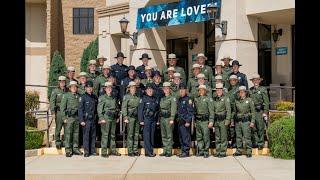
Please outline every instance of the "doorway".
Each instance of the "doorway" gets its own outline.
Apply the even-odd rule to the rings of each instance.
[[[263,80],[261,84],[263,86],[268,86],[271,84],[272,74],[272,66],[271,62],[272,56],[271,52],[272,47],[271,34],[271,25],[263,24],[258,24],[258,71],[259,75],[263,78]]]
[[[178,58],[177,65],[183,68],[185,70],[186,74],[186,79],[188,79],[188,71],[187,71],[189,67],[188,58],[188,38],[180,38],[176,39],[168,39],[166,43],[167,50],[167,54],[173,53],[176,54],[177,60]],[[168,62],[166,62],[166,65],[168,65]]]

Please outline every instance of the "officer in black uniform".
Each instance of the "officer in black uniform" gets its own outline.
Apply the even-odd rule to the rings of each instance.
[[[153,152],[154,141],[154,137],[155,127],[157,122],[159,109],[159,102],[156,97],[153,96],[153,91],[152,86],[149,82],[146,87],[146,95],[143,96],[139,103],[138,110],[138,118],[140,123],[143,127],[143,136],[145,152],[145,156],[149,157],[153,157],[156,156]]]
[[[82,126],[83,136],[84,157],[89,157],[89,155],[97,155],[96,152],[95,148],[96,134],[96,126],[95,121],[97,113],[96,109],[98,101],[98,100],[97,96],[93,94],[93,82],[91,81],[87,81],[85,85],[85,88],[86,92],[79,98],[78,115],[81,126]]]
[[[145,86],[141,83],[141,79],[138,77],[136,77],[134,81],[136,84],[136,92],[138,97],[142,97],[145,93]]]
[[[159,71],[153,71],[152,73],[153,81],[152,86],[153,90],[153,94],[157,99],[159,103],[160,101],[160,100],[163,96],[164,98],[164,93],[162,89],[163,83],[161,81],[161,76]]]
[[[231,75],[235,75],[237,76],[239,81],[238,80],[239,86],[245,86],[246,88],[247,89],[248,89],[248,85],[247,76],[243,73],[239,72],[239,67],[243,65],[239,64],[239,61],[238,60],[234,60],[233,62],[232,60],[232,72],[230,73],[230,77]]]
[[[189,157],[189,154],[191,142],[190,128],[194,110],[193,107],[193,103],[191,99],[187,94],[187,86],[183,83],[179,85],[179,90],[180,96],[177,102],[177,114],[178,128],[179,136],[181,147],[181,153],[178,155],[180,158]]]
[[[121,81],[126,77],[127,77],[127,74],[128,66],[127,66],[123,64],[124,58],[126,58],[122,52],[118,52],[116,57],[115,58],[117,59],[117,63],[111,66],[112,72],[112,73],[116,78],[117,85],[120,85]]]
[[[143,64],[139,66],[136,68],[137,72],[139,78],[144,79],[148,78],[147,77],[144,72],[145,71],[145,67],[148,66],[149,59],[150,61],[151,59],[147,53],[143,53],[141,58],[139,58],[142,62]]]
[[[135,66],[132,66],[132,65],[128,67],[128,72],[127,70],[128,77],[124,78],[121,82],[120,89],[120,95],[119,95],[121,100],[122,100],[124,96],[127,92],[126,93],[127,89],[127,88],[130,82],[135,80],[136,76],[136,71]]]

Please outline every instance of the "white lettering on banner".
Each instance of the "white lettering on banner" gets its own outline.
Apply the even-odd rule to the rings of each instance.
[[[145,20],[145,18],[146,14],[141,14],[142,22],[146,21]]]
[[[186,15],[184,11],[184,8],[182,8],[181,11],[181,17],[185,17]]]
[[[206,12],[206,5],[204,4],[202,5],[201,6],[201,14],[205,14]]]
[[[155,21],[157,20],[157,13],[153,13],[152,16],[152,20]]]
[[[173,12],[173,18],[177,18],[178,10],[179,9],[174,9]]]
[[[165,12],[166,11],[162,11],[160,18],[160,20],[165,19],[166,19]]]
[[[149,12],[147,15],[147,19],[146,17],[147,21],[151,21],[151,14]]]
[[[172,15],[172,11],[170,10],[168,10],[167,13],[167,19],[172,18],[171,15]]]
[[[199,6],[194,6],[194,10],[196,16],[197,15],[199,11],[200,6],[198,5]]]
[[[193,11],[192,7],[188,7],[187,10],[187,15],[190,16],[192,15],[192,11]]]

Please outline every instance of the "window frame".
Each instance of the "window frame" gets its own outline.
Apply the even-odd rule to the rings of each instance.
[[[76,35],[87,35],[94,34],[94,8],[90,7],[82,8],[84,7],[80,7],[78,8],[73,8],[72,13],[73,17],[72,15],[73,34]],[[81,23],[82,21],[80,20],[86,20],[86,23]],[[81,31],[84,29],[84,32]],[[77,25],[76,23],[77,21]]]

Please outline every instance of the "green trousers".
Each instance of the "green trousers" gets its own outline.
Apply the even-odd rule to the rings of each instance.
[[[249,121],[247,122],[236,122],[235,126],[236,134],[237,152],[241,152],[241,148],[243,147],[246,149],[246,153],[247,155],[252,154],[252,148],[251,133],[252,131],[250,127],[249,126],[250,122]]]
[[[169,124],[170,118],[161,118],[160,121],[161,134],[162,138],[163,149],[163,153],[170,154],[172,154],[173,138],[173,132],[174,126],[173,124]]]
[[[138,119],[136,118],[129,118],[129,123],[127,125],[127,130],[128,134],[127,135],[127,145],[128,153],[133,153],[138,152],[138,148],[139,132],[139,128],[140,128]]]
[[[102,135],[101,140],[101,154],[108,154],[108,146],[110,143],[110,148],[112,153],[115,153],[116,151],[115,136],[116,124],[116,120],[111,120],[113,121],[106,121],[106,123],[101,124],[101,131]]]
[[[210,132],[208,126],[209,121],[196,121],[196,136],[197,144],[199,152],[199,153],[208,154],[209,154],[210,140]]]
[[[255,112],[256,121],[255,122],[255,126],[252,131],[252,138],[253,144],[256,144],[258,146],[263,146],[264,144],[264,138],[265,124],[262,116],[263,112],[262,111],[260,112]]]
[[[79,150],[78,145],[79,147],[79,124],[78,120],[74,117],[69,117],[67,120],[67,121],[64,128],[65,132],[64,131],[65,141],[65,151],[66,153],[71,152],[77,150]]]
[[[216,149],[216,154],[225,155],[226,155],[227,147],[228,143],[227,138],[227,132],[228,126],[225,125],[225,121],[216,121],[214,127],[215,127],[215,131]]]
[[[57,145],[61,145],[61,139],[60,137],[62,136],[60,136],[63,125],[62,114],[63,113],[59,110],[60,111],[56,111],[55,124],[56,124],[55,131],[55,144]]]

